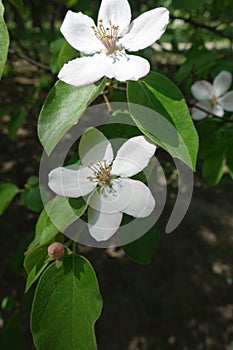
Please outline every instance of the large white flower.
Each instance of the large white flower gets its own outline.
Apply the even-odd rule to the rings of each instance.
[[[113,160],[113,150],[111,144],[100,131],[94,128],[87,130],[81,139],[79,146],[79,154],[83,165],[78,167],[59,167],[52,170],[49,174],[49,187],[58,195],[75,198],[91,194],[88,199],[88,226],[90,234],[98,241],[109,239],[119,227],[124,213],[138,218],[150,215],[155,206],[155,201],[150,190],[143,182],[128,178],[141,171],[147,166],[157,147],[146,140],[144,136],[133,137],[125,142],[118,151],[115,160]]]
[[[203,80],[199,81],[195,83],[191,86],[191,90],[194,97],[199,101],[196,106],[201,108],[199,109],[194,107],[192,110],[192,115],[193,119],[198,120],[205,118],[208,114],[212,114],[216,116],[221,117],[224,115],[224,111],[233,111],[233,91],[226,93],[229,89],[231,85],[232,80],[232,76],[230,72],[225,71],[221,71],[215,78],[212,84],[207,81]],[[204,111],[200,110],[203,109]]]
[[[144,13],[130,23],[131,19],[131,12],[129,4],[127,0],[102,0],[98,16],[98,22],[96,26],[92,18],[80,12],[76,13],[68,11],[61,27],[61,32],[70,45],[84,54],[93,56],[77,58],[64,65],[58,75],[59,79],[73,86],[81,86],[89,84],[98,80],[104,76],[110,78],[114,78],[120,81],[136,80],[148,74],[150,69],[149,62],[145,59],[138,56],[126,54],[125,50],[132,51],[137,51],[145,48],[151,45],[160,38],[164,32],[169,21],[169,13],[167,9],[162,7],[154,9]]]

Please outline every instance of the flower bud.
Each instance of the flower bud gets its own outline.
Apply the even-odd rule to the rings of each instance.
[[[48,254],[51,258],[55,259],[59,259],[59,258],[63,257],[64,253],[64,245],[62,243],[58,242],[55,242],[51,244],[48,248]]]

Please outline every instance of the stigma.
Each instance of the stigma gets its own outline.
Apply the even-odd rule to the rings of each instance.
[[[98,38],[105,47],[107,49],[107,53],[111,54],[115,52],[117,49],[117,40],[119,32],[119,26],[114,25],[110,20],[109,23],[109,27],[104,28],[106,27],[103,25],[103,21],[101,18],[98,22],[98,26],[96,27],[92,26],[92,28],[96,37]]]

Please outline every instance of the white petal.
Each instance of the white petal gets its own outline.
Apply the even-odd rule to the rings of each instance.
[[[117,153],[116,159],[114,161],[112,167],[112,174],[114,174],[123,177],[129,177],[136,174],[145,168],[148,164],[150,159],[153,155],[156,149],[155,145],[147,141],[144,136],[138,136],[130,139],[125,142],[122,146]]]
[[[110,55],[104,55],[105,57],[104,75],[105,75],[109,78],[114,78],[118,80],[118,81],[137,80],[149,73],[150,67],[149,62],[145,59],[141,57],[132,55],[126,55],[123,51],[119,51],[114,54]]]
[[[224,110],[232,112],[233,110],[233,91],[231,91],[229,92],[220,98],[219,97],[219,102],[223,108]]]
[[[155,205],[155,200],[151,193],[150,189],[143,183],[140,181],[135,180],[131,179],[122,179],[122,192],[126,190],[130,186],[133,190],[130,194],[130,200],[127,206],[123,210],[126,214],[131,215],[135,217],[145,217],[151,214],[151,213],[154,209]]]
[[[91,54],[99,51],[104,47],[101,43],[96,37],[92,28],[95,24],[93,20],[89,17],[80,12],[76,13],[69,10],[67,13],[60,29],[62,34],[69,43],[72,46],[76,49],[87,54]]]
[[[51,190],[55,192],[56,194],[67,197],[75,198],[86,195],[93,191],[96,187],[96,183],[89,181],[88,177],[93,175],[92,171],[86,167],[81,167],[77,169],[71,168],[58,167],[52,170],[49,174],[49,180],[48,184]]]
[[[215,92],[215,96],[217,97],[221,96],[227,91],[228,91],[231,85],[232,80],[232,76],[230,72],[226,71],[221,71],[216,77],[213,82],[213,87]]]
[[[133,188],[129,182],[123,188],[123,179],[117,179],[112,181],[112,186],[111,188],[107,186],[103,187],[98,191],[95,192],[90,199],[89,206],[100,212],[113,214],[119,212],[123,212],[124,208],[128,206],[130,202],[131,196],[132,198]]]
[[[126,34],[120,41],[124,48],[131,51],[135,51],[143,49],[151,45],[162,36],[163,32],[164,33],[169,22],[169,12],[166,8],[160,7],[162,8],[157,8],[150,11],[144,13],[137,18],[131,23],[129,33]]]
[[[98,21],[103,19],[103,24],[105,28],[109,27],[109,22],[110,20],[113,25],[119,26],[119,36],[122,36],[128,29],[131,19],[131,11],[130,6],[127,0],[102,0],[102,2],[99,11],[98,17]]]
[[[97,54],[91,57],[86,57],[78,58],[74,60],[68,62],[68,64],[65,64],[58,74],[58,78],[68,84],[78,87],[90,84],[97,81],[103,77],[103,73],[101,64],[103,63],[101,54]]]
[[[215,104],[217,105],[213,106],[212,111],[212,115],[219,116],[217,117],[222,117],[224,115],[224,111],[221,105],[219,104]]]
[[[193,107],[191,113],[192,114],[192,118],[195,120],[200,120],[206,117],[212,111],[212,107],[209,101],[203,101],[201,102],[196,103],[196,106],[201,108],[201,109]],[[204,110],[201,110],[202,109]]]
[[[191,86],[191,91],[193,95],[197,100],[201,101],[208,100],[214,97],[214,92],[213,87],[208,81],[202,80],[200,81],[198,81]]]
[[[94,128],[89,128],[83,135],[80,140],[79,147],[79,155],[81,159],[83,165],[88,165],[92,163],[95,163],[102,160],[106,160],[108,164],[112,163],[113,157],[113,152],[111,144],[108,140],[98,129]]]
[[[109,214],[99,212],[89,207],[88,210],[88,228],[91,236],[98,241],[105,241],[109,239],[116,232],[120,225],[122,218],[123,214],[121,213]]]

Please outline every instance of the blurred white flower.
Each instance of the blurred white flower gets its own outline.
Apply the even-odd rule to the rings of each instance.
[[[99,130],[92,128],[87,131],[81,138],[79,146],[79,154],[83,165],[78,167],[59,167],[52,170],[49,174],[49,186],[56,194],[67,197],[78,197],[85,196],[92,193],[88,200],[88,226],[90,234],[98,241],[109,239],[119,228],[124,213],[136,217],[145,217],[151,214],[155,206],[155,201],[149,189],[143,182],[128,178],[143,170],[148,164],[156,149],[155,145],[147,141],[144,136],[133,137],[125,142],[118,151],[115,160],[113,160],[113,152],[111,144]]]
[[[59,79],[73,86],[83,86],[97,81],[104,76],[110,78],[114,78],[120,81],[136,80],[148,74],[150,67],[149,62],[145,59],[138,56],[126,54],[125,50],[132,51],[137,51],[145,48],[151,45],[160,38],[166,29],[169,19],[169,13],[167,9],[162,7],[145,12],[131,23],[131,10],[127,0],[102,0],[99,11],[97,24],[96,26],[92,18],[80,12],[76,13],[68,11],[61,27],[61,32],[70,45],[84,54],[92,56],[78,58],[71,61],[64,65],[58,75]]]
[[[199,102],[196,103],[196,106],[201,108],[199,109],[194,107],[192,110],[192,118],[195,120],[200,120],[204,118],[208,115],[212,114],[216,116],[221,117],[224,115],[224,111],[233,111],[233,91],[226,93],[229,89],[231,85],[232,80],[232,76],[230,72],[223,70],[216,76],[212,84],[204,80],[198,81],[191,86],[191,90],[193,95]],[[200,110],[203,109],[204,111]]]

